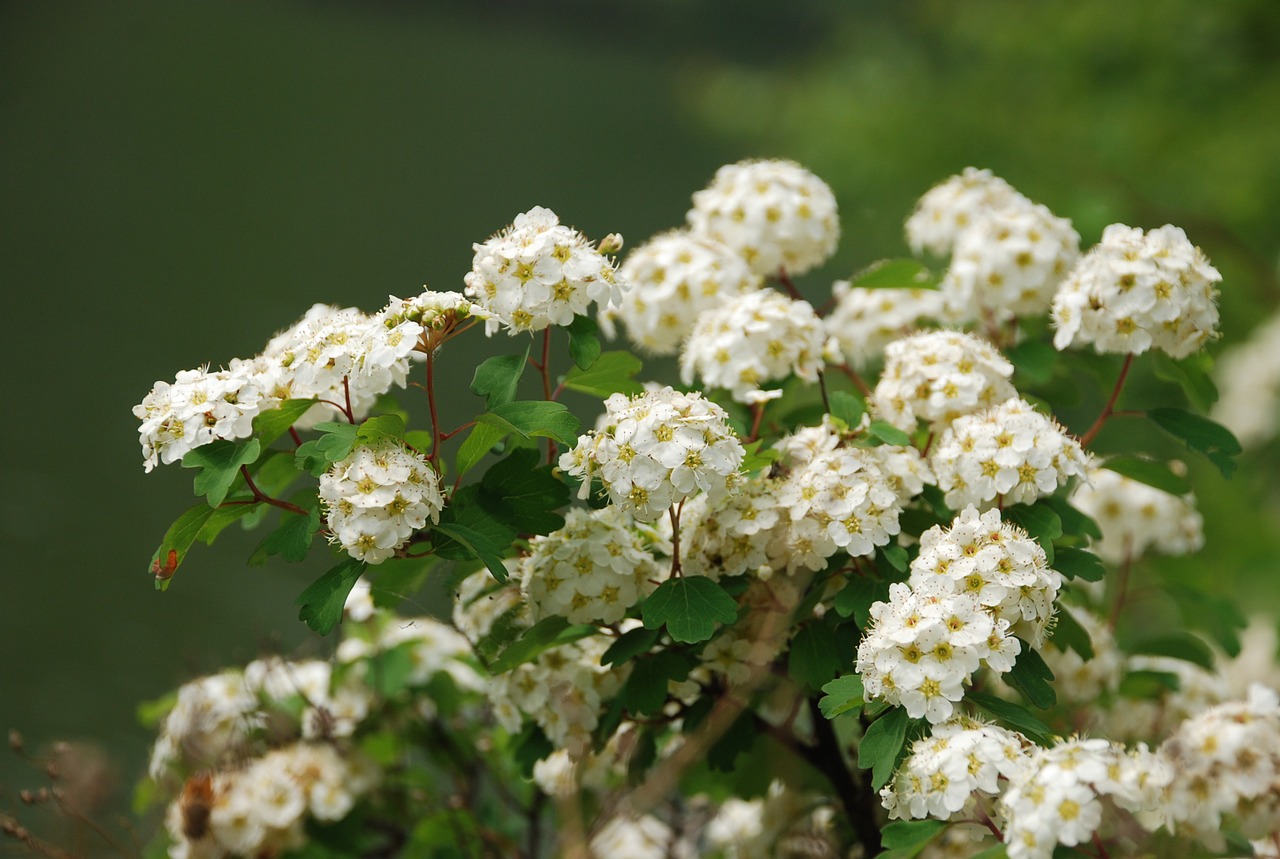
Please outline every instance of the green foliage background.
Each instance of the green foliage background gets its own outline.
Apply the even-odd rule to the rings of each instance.
[[[325,565],[242,567],[254,534],[193,554],[166,595],[153,592],[146,565],[163,529],[188,502],[189,470],[142,474],[130,406],[179,369],[250,355],[316,300],[377,309],[388,295],[461,288],[472,246],[531,205],[547,205],[595,238],[618,230],[633,245],[682,221],[690,197],[721,164],[751,156],[794,157],[834,185],[845,231],[838,259],[800,284],[809,297],[824,298],[831,282],[880,257],[904,255],[900,223],[926,187],[969,164],[988,167],[1075,224],[1088,245],[1108,222],[1182,225],[1222,271],[1225,341],[1239,339],[1280,299],[1280,6],[1269,0],[1078,2],[656,2],[214,2],[0,3],[0,283],[4,283],[8,396],[0,517],[6,575],[0,606],[0,722],[36,738],[79,737],[104,743],[130,780],[139,772],[149,738],[134,722],[134,707],[195,674],[308,640],[292,600]],[[1236,595],[1251,611],[1280,607],[1280,517],[1273,477],[1280,459],[1253,453],[1231,484],[1192,462],[1211,551],[1173,565],[1179,576]],[[446,423],[480,405],[465,389],[476,359],[449,353],[458,402]],[[1062,416],[1079,432],[1098,410],[1087,388]],[[1120,421],[1102,436],[1102,447],[1133,447]],[[1128,394],[1138,407],[1156,382],[1147,371]],[[1178,615],[1154,600],[1152,624],[1178,624]],[[5,759],[0,782],[19,786],[19,770]]]

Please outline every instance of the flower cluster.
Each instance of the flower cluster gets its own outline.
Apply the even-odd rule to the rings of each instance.
[[[942,293],[932,289],[880,289],[852,287],[848,281],[840,280],[833,284],[834,306],[824,320],[828,337],[834,341],[833,347],[850,366],[860,369],[879,359],[888,345],[909,333],[927,320],[943,321],[945,312]]]
[[[443,505],[438,474],[425,459],[397,442],[385,440],[375,444],[358,446],[344,459],[336,463],[320,478],[319,491],[332,541],[341,545],[352,557],[377,565],[388,559],[430,520],[437,521]]]
[[[476,244],[472,270],[465,277],[465,292],[487,313],[486,330],[489,335],[504,327],[510,334],[527,331],[540,331],[551,325],[569,325],[576,316],[586,315],[592,302],[602,307],[619,303],[624,285],[607,253],[620,245],[620,240],[610,236],[597,250],[580,232],[561,224],[555,213],[541,206],[516,216],[511,226],[481,244]]]
[[[1072,496],[1072,503],[1097,522],[1103,538],[1092,547],[1106,562],[1117,563],[1140,557],[1150,550],[1169,555],[1182,555],[1197,551],[1204,545],[1203,518],[1194,506],[1192,496],[1175,496],[1104,468],[1090,468],[1087,481],[1078,486]]]
[[[811,172],[792,162],[775,160],[741,162],[720,167],[709,187],[693,194],[693,207],[686,216],[692,233],[719,241],[740,255],[757,275],[774,276],[782,270],[791,275],[803,274],[826,261],[835,251],[840,231],[835,197],[830,188]]]
[[[644,522],[652,522],[678,502],[702,490],[714,500],[722,497],[737,480],[737,470],[746,453],[729,425],[724,409],[697,393],[682,394],[668,387],[630,397],[615,393],[605,401],[606,413],[602,420],[603,428],[581,436],[573,449],[560,457],[559,468],[581,479],[583,496],[589,491],[593,477],[599,477],[612,502]]]
[[[1052,493],[1072,478],[1086,476],[1087,457],[1080,444],[1052,419],[1037,412],[1024,399],[1013,398],[986,410],[958,418],[943,432],[929,457],[939,487],[945,491],[947,504],[955,509],[968,505],[990,506],[1001,498],[1005,504],[1033,502],[1038,497]]]
[[[683,231],[673,231],[655,237],[628,254],[619,272],[629,289],[624,292],[619,307],[600,310],[599,320],[606,333],[612,336],[614,319],[624,322],[630,341],[654,355],[674,355],[702,312],[729,305],[744,293],[759,289],[760,280],[734,252],[718,242]]]
[[[697,496],[686,504],[681,514],[682,568],[685,575],[703,575],[713,579],[737,576],[772,566],[771,550],[777,538],[776,531],[783,518],[777,494],[777,482],[765,477],[744,481],[732,494],[713,504],[704,496]]]
[[[1052,320],[1057,329],[1053,344],[1060,350],[1072,345],[1092,344],[1098,352],[1139,354],[1155,347],[1176,358],[1184,358],[1203,346],[1215,336],[1219,317],[1216,304],[1217,284],[1222,277],[1199,249],[1190,243],[1182,229],[1169,225],[1148,231],[1117,224],[1106,227],[1100,243],[1088,252],[1064,280],[1052,304]]]
[[[158,463],[169,464],[180,460],[191,450],[217,440],[234,440],[251,436],[253,420],[260,410],[263,393],[258,384],[245,373],[227,371],[187,370],[177,373],[173,384],[158,381],[141,403],[133,408],[133,414],[142,422],[139,431],[146,472],[150,472]]]
[[[907,432],[914,432],[919,420],[942,426],[960,417],[1004,401],[1017,394],[1009,380],[1013,372],[1013,365],[987,342],[973,335],[944,330],[919,333],[890,343],[885,350],[885,366],[881,377],[870,399],[874,411],[888,422]]]
[[[746,293],[726,307],[704,312],[698,319],[685,344],[681,359],[681,378],[687,385],[697,379],[710,388],[725,388],[739,402],[754,403],[782,396],[781,390],[763,390],[762,385],[795,376],[810,381],[815,380],[823,362],[825,334],[822,322],[807,302],[788,298],[775,291],[763,290]]]
[[[984,220],[995,212],[1019,209],[1031,205],[1029,201],[1006,182],[988,170],[969,167],[961,174],[954,176],[930,189],[919,201],[913,213],[906,222],[905,229],[908,242],[916,253],[926,250],[938,255],[948,254],[958,239],[965,231]]]

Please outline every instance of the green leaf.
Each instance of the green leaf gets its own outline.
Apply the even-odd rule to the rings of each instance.
[[[1214,670],[1214,660],[1211,650],[1201,639],[1188,632],[1177,631],[1138,642],[1129,649],[1132,654],[1139,654],[1169,657],[1195,664],[1210,671]]]
[[[576,366],[583,370],[588,370],[601,355],[601,347],[598,337],[599,330],[596,322],[587,316],[575,316],[571,323],[566,327],[570,338],[569,346],[570,354]]]
[[[651,630],[665,625],[674,641],[692,643],[708,640],[714,634],[716,620],[727,625],[736,621],[738,608],[736,601],[716,582],[702,576],[689,576],[669,579],[661,584],[644,602],[642,612],[645,627]]]
[[[455,459],[455,465],[459,477],[472,468],[501,441],[509,435],[509,431],[489,424],[477,423],[460,446]]]
[[[415,657],[417,642],[406,642],[395,647],[375,653],[367,659],[368,669],[366,680],[377,694],[384,698],[392,698],[405,689],[417,665]]]
[[[486,399],[486,409],[490,410],[514,401],[520,379],[528,362],[529,347],[526,346],[525,353],[517,355],[494,356],[485,360],[476,368],[470,389],[473,393]]]
[[[503,554],[517,539],[516,531],[506,524],[505,519],[513,515],[503,504],[501,498],[487,498],[478,483],[465,486],[454,492],[440,515],[438,525],[449,526],[458,525],[481,536],[481,544],[492,548],[497,554]],[[432,539],[436,555],[445,559],[462,561],[478,559],[471,547],[451,538],[437,527]]]
[[[1092,552],[1082,549],[1070,547],[1060,547],[1055,550],[1055,556],[1052,567],[1068,578],[1092,582],[1101,581],[1105,576],[1105,568],[1100,558]]]
[[[1233,457],[1241,453],[1242,449],[1238,441],[1227,428],[1205,417],[1174,408],[1160,408],[1147,411],[1148,417],[1165,431],[1184,442],[1188,448],[1203,454],[1217,467],[1224,477],[1229,479],[1234,473],[1236,466]]]
[[[632,669],[620,693],[627,711],[644,715],[653,715],[660,712],[667,699],[669,681],[681,681],[689,675],[690,664],[674,652],[665,651],[635,659],[631,664]]]
[[[368,418],[358,426],[356,434],[356,443],[366,446],[374,446],[380,443],[388,441],[399,443],[404,437],[406,425],[404,420],[397,414],[385,414]]]
[[[269,556],[280,555],[286,562],[299,562],[305,559],[320,527],[320,512],[318,506],[311,506],[305,516],[286,512],[280,525],[265,537],[249,559],[249,563],[256,565],[264,563]]]
[[[821,687],[825,695],[819,702],[819,709],[828,720],[845,713],[855,713],[865,705],[865,690],[860,676],[856,674],[849,674],[838,677]]]
[[[835,391],[830,394],[828,398],[831,416],[842,420],[850,429],[858,426],[862,418],[867,413],[864,401],[851,393],[843,391]]]
[[[375,606],[382,608],[395,608],[402,602],[414,596],[424,583],[432,568],[439,560],[435,555],[417,558],[391,558],[379,565],[370,584],[370,594]]]
[[[887,824],[881,831],[882,844],[886,851],[880,853],[878,859],[909,859],[916,856],[946,828],[948,824],[942,821],[930,819],[920,820],[899,820]]]
[[[661,635],[660,629],[635,628],[619,636],[601,657],[601,664],[620,666],[651,649],[657,642]]]
[[[1035,707],[1045,710],[1056,703],[1056,693],[1051,684],[1054,675],[1038,652],[1030,647],[1026,641],[1020,639],[1021,651],[1013,667],[1003,678],[1011,685],[1020,690]]]
[[[1047,505],[1059,515],[1064,535],[1087,537],[1102,539],[1102,532],[1095,520],[1080,511],[1063,498],[1056,496],[1038,499],[1038,503]]]
[[[834,677],[839,668],[836,639],[832,628],[820,623],[811,622],[804,625],[793,638],[789,649],[788,668],[789,675],[802,685],[814,690],[820,689]]]
[[[1050,745],[1053,741],[1053,733],[1049,726],[1036,717],[1029,709],[1018,703],[1005,700],[990,694],[971,690],[965,693],[965,698],[1010,728],[1019,732],[1041,745]]]
[[[893,707],[868,727],[859,745],[858,756],[858,766],[863,769],[872,769],[872,788],[878,791],[889,781],[905,743],[909,718],[905,709],[901,707]]]
[[[470,556],[482,561],[498,581],[505,581],[508,576],[501,553],[505,547],[495,544],[485,535],[462,524],[455,522],[445,522],[442,516],[442,520],[431,527],[433,531],[444,535],[463,547]]]
[[[880,553],[888,562],[893,569],[901,573],[907,571],[909,564],[909,557],[906,549],[897,543],[890,543],[880,548]]]
[[[760,733],[756,727],[752,712],[748,710],[739,715],[738,717],[712,746],[707,755],[707,763],[711,770],[726,773],[734,771],[736,759],[752,747]]]
[[[1128,671],[1120,683],[1116,692],[1123,697],[1134,699],[1152,699],[1160,697],[1171,691],[1177,692],[1182,684],[1177,674],[1167,672],[1143,670]]]
[[[1003,521],[1012,523],[1020,527],[1036,540],[1045,552],[1048,561],[1052,564],[1056,558],[1053,540],[1062,537],[1063,531],[1061,518],[1050,505],[1038,503],[1032,505],[1022,504],[1012,505],[1003,509],[1001,515]]]
[[[640,359],[626,351],[611,351],[601,353],[588,370],[575,366],[564,377],[563,384],[565,388],[604,399],[614,393],[623,393],[629,396],[643,392],[643,386],[633,378],[643,367]]]
[[[512,758],[517,764],[525,778],[531,778],[534,765],[554,752],[555,748],[539,726],[531,722],[524,729],[515,739],[512,748]]]
[[[869,577],[857,577],[851,579],[848,583],[835,597],[834,606],[838,614],[844,617],[852,616],[860,629],[865,629],[869,626],[871,605],[878,601],[887,601],[889,594],[889,586],[887,582]]]
[[[1052,378],[1059,354],[1050,344],[1042,340],[1028,339],[1006,351],[1006,357],[1013,363],[1016,370],[1029,381],[1034,384],[1044,384]]]
[[[295,462],[298,469],[317,476],[325,471],[330,463],[338,462],[349,456],[355,443],[358,430],[357,425],[330,421],[317,424],[314,429],[322,433],[320,437],[303,443],[295,453]]]
[[[853,276],[849,282],[852,287],[874,289],[887,288],[938,289],[938,280],[928,268],[915,259],[898,259],[877,261]]]
[[[366,569],[365,562],[352,558],[346,558],[303,591],[296,601],[300,606],[299,619],[314,631],[322,635],[328,635],[341,619],[346,599],[354,585]]]
[[[494,674],[505,673],[524,663],[531,661],[547,650],[565,644],[596,634],[598,629],[590,625],[572,625],[563,617],[549,616],[535,624],[526,631],[489,664],[489,671]]]
[[[1062,606],[1055,614],[1055,621],[1053,629],[1053,642],[1061,651],[1069,648],[1073,650],[1085,661],[1093,659],[1095,654],[1090,635],[1078,621],[1072,613]]]
[[[288,431],[290,427],[318,401],[313,398],[308,399],[285,400],[276,408],[260,412],[252,421],[253,433],[259,440],[263,447],[267,447]]]
[[[150,559],[148,570],[156,576],[156,589],[165,590],[172,575],[184,560],[190,548],[206,524],[216,511],[205,504],[197,504],[180,515],[167,530],[160,545]]]
[[[182,468],[200,468],[194,480],[194,493],[198,496],[205,496],[210,507],[220,506],[239,474],[240,467],[251,464],[256,461],[261,451],[261,444],[255,437],[243,442],[233,442],[225,440],[217,440],[189,451],[182,459]]]
[[[539,437],[548,437],[569,445],[575,444],[580,421],[562,403],[548,401],[515,401],[504,404],[477,417],[478,423],[489,424],[510,433],[514,433],[524,438]]]
[[[1134,455],[1124,455],[1110,458],[1103,463],[1103,467],[1124,476],[1176,496],[1184,495],[1192,490],[1190,482],[1184,477],[1178,475],[1171,471],[1166,464],[1150,459]]]
[[[910,436],[906,433],[883,420],[872,420],[869,425],[868,430],[872,436],[889,445],[906,446],[910,444]]]
[[[772,448],[762,448],[763,440],[757,440],[744,445],[745,455],[739,471],[750,474],[761,471],[769,467],[780,458],[780,452]]]
[[[1218,399],[1219,393],[1211,375],[1214,359],[1206,352],[1202,351],[1184,359],[1176,361],[1162,351],[1153,350],[1153,362],[1154,372],[1157,378],[1178,384],[1182,388],[1190,403],[1199,411],[1208,411]]]
[[[403,439],[405,445],[417,453],[425,456],[431,452],[434,440],[430,431],[424,430],[411,430],[405,432]]]
[[[539,466],[540,453],[531,449],[519,449],[488,469],[481,481],[480,497],[482,506],[518,534],[545,535],[564,526],[564,517],[554,511],[570,503],[570,488],[555,476],[551,466]]]
[[[241,504],[229,507],[225,506],[214,509],[211,516],[207,519],[197,535],[197,539],[206,545],[212,545],[220,533],[228,526],[252,513],[256,512],[257,506],[250,504]]]

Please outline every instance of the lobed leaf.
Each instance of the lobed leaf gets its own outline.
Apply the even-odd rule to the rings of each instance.
[[[254,436],[258,438],[263,447],[267,447],[284,434],[308,411],[317,403],[316,398],[283,400],[279,407],[261,412],[254,418],[252,424]]]
[[[851,287],[874,289],[891,288],[938,289],[938,278],[924,265],[915,259],[878,260],[854,276],[849,280]]]
[[[210,507],[217,507],[222,503],[233,484],[240,475],[240,468],[256,462],[261,452],[261,444],[258,439],[253,438],[240,442],[218,440],[189,451],[182,459],[182,468],[200,468],[194,480],[194,493],[198,496],[205,496]]]
[[[1098,556],[1087,550],[1071,547],[1060,547],[1055,550],[1055,556],[1052,567],[1068,578],[1092,582],[1101,581],[1105,576],[1105,566]]]
[[[577,367],[583,370],[589,369],[601,355],[601,346],[598,337],[599,330],[596,322],[589,317],[576,315],[567,328],[569,339],[569,348],[571,357]]]
[[[859,745],[858,756],[858,766],[863,769],[872,769],[872,788],[878,792],[889,781],[905,743],[909,718],[905,709],[901,707],[893,707],[868,727]]]
[[[517,355],[494,356],[485,360],[476,368],[470,388],[473,393],[486,399],[486,409],[490,410],[511,402],[515,399],[518,385],[528,361],[529,349],[526,345],[525,353]]]
[[[1124,455],[1110,458],[1103,463],[1102,467],[1129,478],[1176,496],[1184,495],[1191,491],[1191,484],[1186,478],[1171,471],[1166,464],[1147,458],[1134,455]]]
[[[488,424],[510,433],[514,433],[524,438],[547,437],[568,445],[575,444],[580,421],[562,403],[548,401],[513,401],[499,406],[484,413],[477,418],[478,423]]]
[[[689,576],[669,579],[661,584],[644,602],[642,612],[645,628],[655,629],[665,625],[672,639],[678,642],[693,643],[704,641],[712,637],[716,622],[731,624],[737,619],[738,604],[717,582],[701,576]]]
[[[859,397],[851,393],[843,391],[835,391],[830,394],[828,398],[831,415],[842,421],[850,428],[857,428],[866,412],[865,402]]]
[[[1225,478],[1231,478],[1237,466],[1233,458],[1243,452],[1240,443],[1227,428],[1205,417],[1175,408],[1157,408],[1147,412],[1148,417],[1159,427],[1180,440],[1190,449],[1205,455],[1219,470]]]
[[[865,705],[865,690],[860,676],[856,674],[849,674],[838,677],[823,686],[824,697],[819,701],[819,709],[828,720],[845,713],[855,713]]]
[[[626,351],[610,351],[601,353],[588,370],[575,366],[564,376],[563,387],[577,392],[604,398],[616,393],[634,395],[643,391],[643,385],[633,379],[643,367],[640,359]]]

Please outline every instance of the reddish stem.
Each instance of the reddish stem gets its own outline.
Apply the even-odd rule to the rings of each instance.
[[[441,433],[434,388],[434,352],[428,352],[426,359],[426,387],[432,430],[432,449],[428,458],[433,465],[437,462],[443,437]]]
[[[671,578],[681,577],[682,573],[680,559],[680,515],[683,504],[683,500],[677,505],[673,505],[668,511],[673,531],[673,553],[671,571]]]
[[[349,382],[349,377],[343,376],[343,385],[345,405],[344,411],[349,423],[356,423],[354,416],[352,405]]]
[[[302,439],[294,426],[290,426],[289,431],[292,439],[297,447],[300,447],[303,443]]]
[[[852,369],[848,364],[835,365],[850,378],[865,398],[868,398],[873,394],[870,388],[857,372]]]
[[[1135,354],[1128,354],[1126,358],[1109,399],[1095,422],[1080,439],[1081,446],[1086,447],[1091,443],[1108,419],[1113,415],[1115,406],[1135,357]]]
[[[753,409],[753,420],[749,436],[746,440],[747,444],[754,441],[758,438],[759,431],[766,405],[766,401],[761,401],[754,404]]]
[[[797,288],[784,268],[780,267],[778,271],[777,278],[779,282],[784,288],[790,297],[801,302],[805,300],[803,296]]]
[[[305,516],[309,515],[308,511],[294,504],[266,495],[255,484],[246,466],[242,465],[240,469],[242,475],[256,502],[266,503],[297,514]]]

